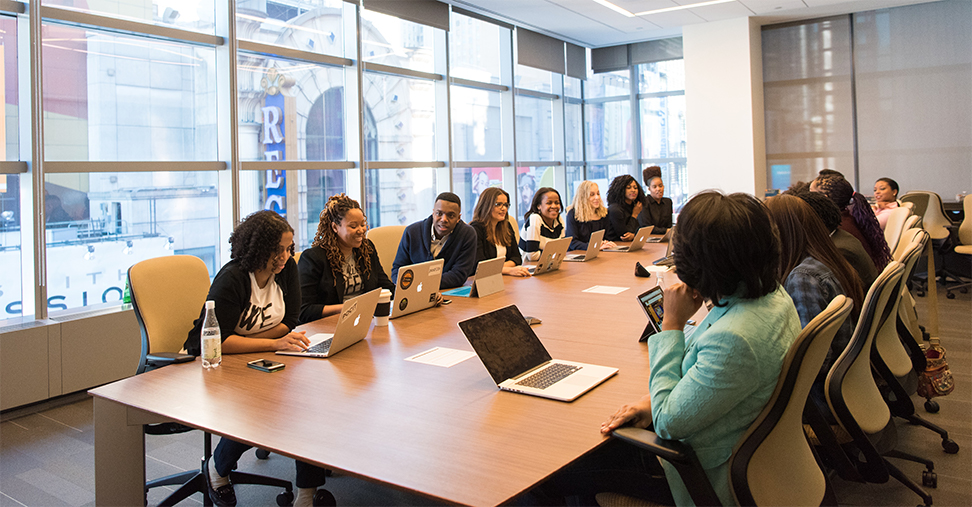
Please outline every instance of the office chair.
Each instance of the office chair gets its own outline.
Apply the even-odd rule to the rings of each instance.
[[[141,331],[142,352],[137,373],[176,362],[176,351],[180,351],[205,302],[209,288],[209,274],[205,263],[197,257],[188,255],[174,255],[150,259],[134,264],[128,272],[132,305]],[[150,488],[168,485],[181,485],[158,505],[164,506],[174,505],[195,493],[202,493],[204,505],[211,505],[203,469],[211,455],[211,433],[204,432],[204,457],[199,470],[183,472],[147,482],[145,486],[146,495]],[[230,477],[233,484],[257,484],[285,488],[277,497],[278,505],[287,505],[293,501],[293,488],[290,481],[233,471]],[[191,427],[170,423],[164,423],[157,425],[145,425],[146,434],[170,434],[191,431]]]
[[[890,211],[889,216],[884,229],[884,236],[890,251],[894,252],[899,242],[901,235],[904,231],[905,224],[911,213],[910,208],[901,206]]]
[[[871,356],[875,336],[886,320],[890,318],[894,300],[898,297],[905,267],[900,263],[892,261],[879,276],[867,293],[855,332],[843,353],[838,357],[826,378],[825,395],[832,414],[849,440],[843,447],[864,481],[883,484],[893,477],[920,496],[926,506],[931,506],[932,497],[885,458],[892,457],[924,464],[926,468],[922,475],[923,484],[933,488],[937,483],[933,462],[894,449],[897,438],[896,429],[890,409],[884,400],[872,374]]]
[[[367,233],[367,238],[371,240],[375,246],[381,264],[387,276],[390,277],[395,257],[396,257],[399,245],[406,226],[400,225],[392,225],[369,229]]]
[[[929,235],[932,240],[936,242],[938,254],[946,253],[940,250],[947,246],[948,242],[943,241],[949,237],[949,228],[952,224],[945,212],[940,196],[936,193],[927,191],[912,191],[901,197],[901,201],[913,203],[913,212],[922,217],[922,226]],[[941,277],[943,285],[947,285],[948,278],[961,282],[955,275],[939,267],[934,274],[930,274],[924,281],[925,285],[930,281],[934,281]],[[919,296],[923,296],[925,291],[922,286],[916,291]],[[936,259],[935,266],[942,266],[941,262]]]
[[[959,244],[954,247],[954,253],[968,261],[972,255],[972,193],[963,199],[964,218],[958,229],[958,236]],[[949,299],[954,299],[955,295],[953,291],[957,289],[963,293],[967,293],[970,286],[972,286],[972,282],[962,282],[956,285],[946,285],[946,297]]]
[[[921,216],[913,214],[908,217],[905,223],[904,230],[908,230],[913,228],[920,227]],[[909,209],[911,208],[909,205]]]
[[[737,443],[729,462],[730,484],[736,502],[740,505],[779,505],[798,506],[837,505],[834,493],[803,433],[802,418],[811,387],[820,370],[835,335],[852,310],[853,302],[840,294],[806,326],[791,346],[784,360],[777,386],[767,405]],[[639,428],[625,427],[613,431],[615,437],[645,449],[668,461],[675,467],[684,483],[689,487],[691,496],[696,505],[720,505],[719,499],[690,446],[679,441],[661,439],[653,432]],[[786,470],[787,481],[780,480],[780,470]],[[598,496],[607,503],[609,496]]]

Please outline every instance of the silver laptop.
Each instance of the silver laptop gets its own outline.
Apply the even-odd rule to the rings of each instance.
[[[607,252],[632,252],[641,250],[646,242],[653,242],[650,234],[653,229],[653,226],[647,226],[639,229],[630,245],[619,246],[615,248],[603,249]]]
[[[394,319],[432,307],[435,302],[435,295],[439,290],[444,263],[444,259],[436,259],[428,262],[399,267],[398,275],[390,319]]]
[[[533,275],[537,275],[558,269],[564,259],[572,237],[562,238],[548,241],[545,245],[540,258],[535,266],[528,266],[528,271]]]
[[[464,286],[441,292],[445,296],[472,297],[484,297],[504,290],[504,282],[502,276],[502,272],[506,259],[501,257],[481,261],[478,263],[474,281],[472,285]]]
[[[665,234],[669,237],[669,240],[665,256],[654,261],[653,260],[653,265],[667,267],[674,266],[674,261],[673,250],[675,231],[675,225]]]
[[[585,254],[572,254],[566,255],[564,259],[565,261],[582,262],[591,260],[597,257],[599,253],[605,231],[603,229],[594,232],[591,234],[587,250]]]
[[[310,357],[327,358],[364,339],[369,331],[380,295],[382,289],[378,288],[367,293],[348,299],[343,304],[338,323],[334,333],[319,333],[309,336],[310,342],[306,351],[277,351],[276,354]]]
[[[659,243],[663,242],[670,241],[672,233],[673,228],[669,228],[664,235],[657,237],[651,237],[646,240],[647,243]]]
[[[564,401],[572,401],[618,372],[615,368],[552,359],[515,304],[457,323],[476,352],[499,389]]]

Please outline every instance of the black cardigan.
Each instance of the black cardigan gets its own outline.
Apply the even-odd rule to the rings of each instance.
[[[236,334],[235,329],[243,312],[250,305],[251,287],[250,273],[241,268],[237,260],[233,259],[223,266],[214,279],[206,299],[214,301],[216,314],[220,326],[221,340],[225,341],[230,335]],[[298,318],[301,297],[297,265],[291,257],[280,273],[276,274],[274,281],[282,289],[285,306],[285,313],[282,323],[292,330],[298,325]],[[188,336],[184,346],[188,353],[195,356],[200,356],[200,336],[205,314],[205,304]]]
[[[669,198],[663,197],[660,202],[656,202],[651,196],[647,196],[643,208],[638,217],[638,222],[641,227],[653,226],[652,234],[664,234],[673,224],[673,201]]]
[[[633,206],[627,204],[622,202],[608,205],[608,225],[604,239],[610,241],[616,241],[620,240],[622,235],[629,232],[633,234],[637,233],[639,226],[637,217],[632,217]]]
[[[572,237],[569,250],[586,250],[590,241],[591,234],[600,230],[607,230],[609,223],[607,216],[592,221],[582,222],[576,220],[573,208],[567,212],[566,223],[566,230],[565,235]]]
[[[497,254],[497,246],[487,239],[486,223],[480,222],[472,222],[470,225],[474,228],[477,234],[477,263],[484,260],[496,258]],[[505,261],[513,261],[517,266],[522,264],[522,258],[519,250],[516,244],[516,237],[511,224],[507,221],[506,223],[509,233],[511,244],[507,245]]]
[[[325,305],[342,304],[344,299],[345,282],[342,275],[339,271],[337,278],[333,274],[324,250],[320,247],[312,247],[302,252],[298,265],[300,277],[301,299],[299,320],[302,324],[322,318],[322,312]],[[371,271],[367,279],[363,279],[363,292],[367,292],[380,287],[385,289],[394,290],[394,285],[385,273],[380,263],[376,249],[368,238],[363,240],[371,245],[371,253],[370,257]]]

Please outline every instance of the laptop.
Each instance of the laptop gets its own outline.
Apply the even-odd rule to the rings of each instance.
[[[443,292],[442,295],[464,297],[484,297],[504,290],[504,282],[502,276],[502,270],[506,261],[504,257],[482,260],[478,263],[474,281],[472,285],[460,287]]]
[[[444,264],[444,259],[436,259],[431,261],[405,266],[399,268],[390,320],[433,307],[435,302],[435,295],[439,290]]]
[[[529,266],[527,268],[531,275],[537,275],[556,270],[558,269],[563,261],[572,237],[567,237],[548,241],[545,245],[540,258],[535,266]]]
[[[585,254],[572,254],[566,255],[564,259],[565,261],[582,262],[591,260],[597,257],[599,253],[605,231],[603,229],[594,232],[591,234],[587,250]]]
[[[343,304],[338,323],[334,333],[317,333],[308,337],[311,341],[306,351],[277,351],[276,354],[308,357],[327,358],[364,339],[368,333],[379,298],[382,289],[379,288],[347,300]]]
[[[533,395],[563,401],[572,401],[618,372],[617,368],[607,367],[552,359],[515,304],[457,323],[500,390]]]
[[[665,233],[665,234],[659,237],[650,237],[644,242],[649,243],[659,243],[663,242],[670,241],[672,232],[672,228],[669,228]]]
[[[654,261],[653,264],[657,266],[669,267],[674,266],[674,261],[673,250],[675,231],[675,225],[665,234],[669,236],[669,240],[665,256]]]
[[[615,248],[605,249],[606,252],[632,252],[641,250],[646,242],[653,242],[652,240],[656,238],[650,238],[651,231],[653,230],[653,226],[647,226],[639,229],[630,245],[620,246]]]

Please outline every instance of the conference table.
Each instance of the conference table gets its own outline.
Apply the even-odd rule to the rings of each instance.
[[[350,475],[455,504],[496,505],[507,502],[608,440],[599,433],[599,425],[620,406],[647,394],[649,365],[646,345],[638,340],[647,321],[635,297],[657,283],[655,278],[634,277],[635,261],[647,266],[664,254],[666,244],[646,244],[642,251],[627,253],[603,252],[590,262],[564,262],[559,270],[530,278],[503,277],[506,290],[483,298],[450,297],[453,303],[391,320],[387,327],[372,327],[367,339],[326,359],[280,356],[267,353],[224,355],[220,368],[205,372],[198,361],[168,366],[91,390],[95,402],[96,505],[142,505],[145,479],[143,422],[174,421]],[[532,328],[553,357],[619,368],[619,373],[571,403],[499,391],[477,356],[446,368],[404,359],[436,347],[472,351],[457,322],[513,304],[523,313],[543,320]],[[246,367],[246,361],[265,357],[287,364],[284,370],[269,374]],[[334,331],[336,316],[298,327],[310,333]],[[597,285],[628,288],[618,294],[582,292]]]

